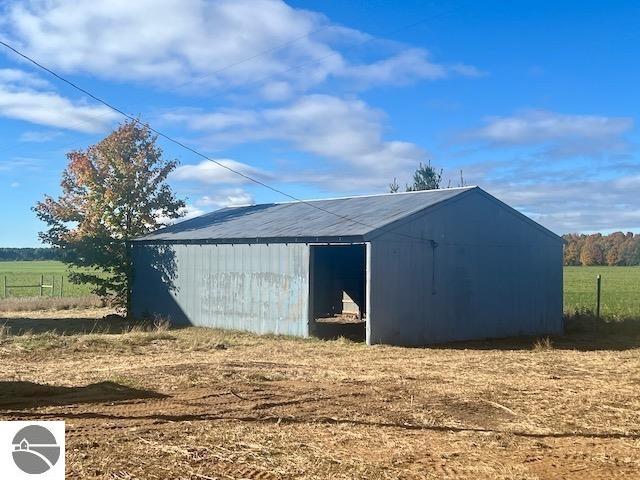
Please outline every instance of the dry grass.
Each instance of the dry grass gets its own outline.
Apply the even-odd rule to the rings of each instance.
[[[16,312],[46,310],[52,311],[56,311],[74,309],[84,309],[105,307],[104,303],[99,297],[92,295],[78,297],[25,297],[0,299],[0,312]]]
[[[55,335],[50,333],[0,336],[0,416],[5,419],[62,418],[67,422],[67,478],[82,479],[216,479],[277,478],[330,479],[462,478],[475,479],[636,478],[640,467],[640,348],[640,337],[577,336],[540,340],[532,351],[532,340],[469,343],[430,349],[410,349],[384,346],[368,347],[353,342],[263,338],[241,333],[197,328],[169,330],[160,322],[114,334]]]
[[[536,339],[533,345],[533,350],[536,352],[540,352],[553,350],[553,344],[552,340],[548,337],[544,337],[546,338]]]

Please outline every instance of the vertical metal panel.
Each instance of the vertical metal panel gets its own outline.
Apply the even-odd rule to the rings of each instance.
[[[560,333],[562,327],[562,244],[547,234],[480,193],[474,193],[441,208],[372,240],[371,245],[369,329],[371,343],[418,345],[458,340],[525,335]],[[429,243],[430,238],[439,243],[434,252]],[[423,238],[423,242],[407,237]]]
[[[371,345],[371,339],[372,341],[371,332],[371,323],[369,320],[371,316],[371,266],[372,262],[371,249],[371,243],[366,243],[366,247],[365,280],[365,299],[366,303],[365,332],[365,340],[367,345]]]
[[[154,252],[159,246],[134,244],[134,314],[139,316],[153,314],[169,317],[176,323],[250,331],[262,334],[267,333],[308,336],[308,246],[304,244],[275,244],[171,245],[161,247],[168,251],[159,262]],[[158,273],[159,268],[167,268],[160,263],[172,263],[175,277],[170,283]]]

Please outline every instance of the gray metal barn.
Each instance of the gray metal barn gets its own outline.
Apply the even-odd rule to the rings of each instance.
[[[132,245],[134,263],[133,312],[136,316],[161,315],[177,323],[307,337],[359,336],[369,344],[423,345],[458,340],[560,333],[562,326],[562,239],[477,187],[438,190],[227,208],[170,226],[135,240]]]

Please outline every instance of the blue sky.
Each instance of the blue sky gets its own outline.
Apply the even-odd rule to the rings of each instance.
[[[395,176],[403,185],[421,160],[443,168],[445,181],[457,186],[460,168],[468,184],[477,184],[558,233],[624,230],[640,231],[640,160],[638,126],[640,71],[640,5],[636,2],[555,1],[483,2],[295,1],[115,0],[100,2],[52,1],[0,2],[0,38],[100,96],[218,160],[301,198],[385,192]],[[116,114],[5,51],[0,52],[0,246],[38,246],[37,232],[43,228],[30,209],[45,194],[56,195],[67,151],[85,148],[103,137],[122,120]],[[167,156],[180,159],[181,165],[170,180],[192,215],[229,205],[286,200],[275,193],[245,182],[173,145],[161,141]]]

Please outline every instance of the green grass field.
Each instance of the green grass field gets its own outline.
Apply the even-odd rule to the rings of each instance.
[[[564,267],[564,297],[565,311],[570,311],[578,309],[589,309],[595,312],[596,296],[596,277],[599,273],[602,277],[601,290],[601,313],[603,317],[618,318],[632,317],[640,319],[640,267]]]
[[[30,297],[39,296],[41,290],[37,287],[25,288],[10,288],[16,285],[38,285],[43,277],[43,283],[49,285],[54,284],[54,292],[49,288],[43,289],[43,296],[60,296],[62,284],[62,294],[66,297],[78,297],[90,294],[90,286],[73,284],[68,280],[69,270],[64,263],[57,261],[9,261],[0,263],[0,298],[4,297],[5,291],[4,286],[6,281],[7,287],[7,297]]]

